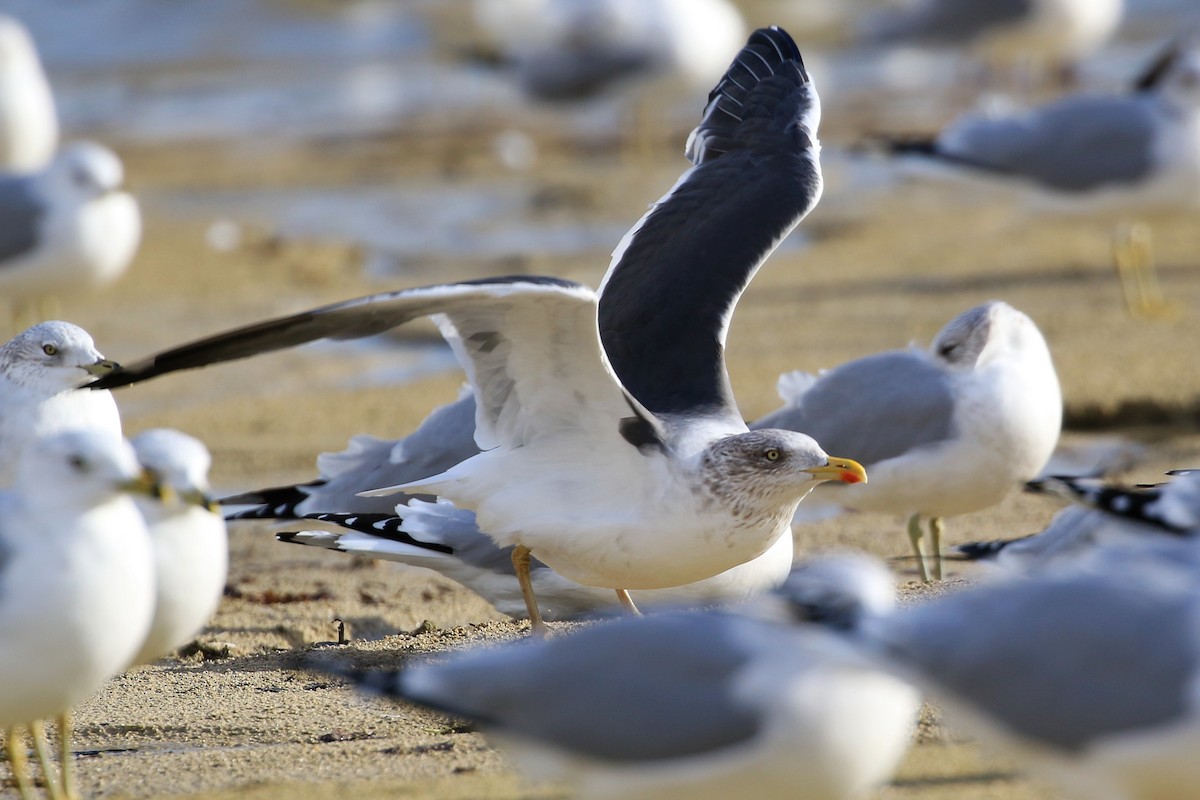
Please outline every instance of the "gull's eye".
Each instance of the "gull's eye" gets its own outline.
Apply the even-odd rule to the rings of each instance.
[[[58,352],[58,348],[53,344],[48,343],[43,345],[42,349],[45,354],[49,356],[55,356]]]
[[[939,349],[939,354],[944,358],[949,358],[955,351],[957,349],[958,345],[954,343],[950,343],[941,346]]]
[[[782,455],[779,449],[774,448],[770,448],[764,451],[763,456],[767,462],[775,462],[779,460]]]
[[[79,472],[86,472],[89,467],[87,460],[83,457],[76,454],[75,456],[71,456],[68,463],[73,469]]]

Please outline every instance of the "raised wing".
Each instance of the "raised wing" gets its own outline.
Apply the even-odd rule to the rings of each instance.
[[[745,286],[769,254],[815,204],[822,188],[816,135],[820,114],[819,100],[793,40],[780,29],[756,30],[711,95],[701,122],[689,140],[688,155],[695,163],[631,230],[616,249],[600,293],[599,328],[611,365],[627,390],[652,412],[718,414],[739,419],[724,363],[724,344],[730,316]]]

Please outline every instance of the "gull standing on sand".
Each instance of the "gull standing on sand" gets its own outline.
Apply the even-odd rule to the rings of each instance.
[[[804,431],[830,449],[855,453],[870,471],[871,482],[841,491],[819,490],[809,502],[908,516],[908,532],[923,580],[941,576],[940,546],[943,518],[985,509],[1039,472],[1052,455],[1061,429],[1062,397],[1050,353],[1038,328],[1025,314],[1000,301],[992,301],[965,311],[946,324],[926,352],[915,348],[885,352],[849,362],[816,376],[799,373],[787,374],[779,381],[785,406],[752,423],[750,428],[785,428]],[[930,573],[921,550],[921,517],[929,518],[933,569]]]
[[[1050,569],[1022,579],[1004,580],[946,595],[861,624],[846,635],[879,663],[927,690],[954,724],[979,737],[1083,800],[1141,800],[1200,797],[1200,761],[1195,756],[1200,727],[1195,688],[1200,677],[1200,552],[1194,543],[1175,542],[1168,553],[1139,558],[1133,549],[1119,562]]]
[[[229,515],[228,519],[314,520],[339,525],[344,531],[304,530],[277,533],[278,540],[431,569],[467,587],[505,614],[522,619],[529,614],[514,571],[510,548],[501,548],[477,526],[475,514],[445,501],[428,502],[418,496],[359,497],[357,492],[378,486],[405,483],[438,474],[480,452],[475,440],[475,396],[468,391],[457,400],[433,411],[411,435],[397,441],[362,435],[354,437],[345,451],[318,456],[319,478],[310,482],[251,491],[222,499],[224,506],[252,505]],[[792,567],[793,538],[783,534],[763,555],[712,577],[678,587],[630,592],[635,604],[689,606],[737,603],[782,584]],[[544,620],[560,620],[613,609],[617,600],[611,591],[585,586],[562,577],[535,559],[530,560],[530,578]]]
[[[998,116],[967,115],[952,123],[933,139],[898,139],[888,144],[893,154],[927,175],[961,180],[990,189],[1009,189],[1024,195],[1034,207],[1052,212],[1081,215],[1103,214],[1125,220],[1141,212],[1180,213],[1200,209],[1200,49],[1191,43],[1177,43],[1168,48],[1136,83],[1134,90],[1123,94],[1078,94],[1020,113]],[[1134,311],[1151,313],[1163,304],[1156,284],[1147,228],[1127,225],[1118,232],[1116,256],[1128,305]]]
[[[820,481],[861,482],[866,475],[855,461],[829,457],[810,437],[785,430],[748,431],[734,400],[724,360],[724,341],[734,306],[746,285],[770,252],[815,204],[821,185],[816,136],[820,105],[794,42],[775,27],[755,32],[715,91],[687,148],[694,165],[618,245],[599,295],[580,284],[544,277],[500,278],[379,294],[233,330],[149,357],[92,384],[100,389],[329,337],[350,338],[372,335],[421,316],[433,315],[469,376],[476,399],[475,441],[483,452],[435,476],[378,491],[432,492],[476,512],[480,527],[501,546],[513,546],[513,561],[533,622],[542,627],[528,576],[531,554],[572,581],[616,590],[623,604],[633,607],[626,590],[675,586],[706,578],[759,556],[786,534],[797,503]]]
[[[130,265],[141,239],[141,218],[136,199],[121,189],[124,179],[123,164],[111,150],[93,142],[80,141],[66,145],[43,171],[28,175],[12,174],[0,175],[0,296],[14,318],[32,312],[41,317],[52,316],[54,301],[58,296],[95,290],[116,280]]]
[[[890,610],[895,596],[887,590],[864,596],[852,595],[842,558],[815,561],[799,568],[787,583],[798,603],[771,597],[753,617],[729,613],[670,613],[601,623],[555,639],[512,643],[427,661],[396,672],[338,672],[371,690],[475,721],[535,779],[568,783],[583,798],[722,800],[733,797],[826,800],[861,797],[889,779],[908,746],[920,701],[914,688],[878,670],[820,626],[802,626],[813,594],[825,603],[844,596],[838,612],[847,625],[863,614],[877,616]],[[315,669],[329,669],[329,662],[314,662]]]
[[[10,485],[22,453],[31,443],[48,434],[74,428],[102,430],[117,438],[121,437],[121,424],[118,409],[110,392],[78,389],[91,376],[103,376],[117,366],[97,350],[90,335],[81,328],[67,322],[51,321],[33,326],[0,346],[0,488]]]
[[[157,590],[153,623],[133,663],[147,663],[171,653],[191,641],[205,626],[216,612],[226,584],[228,557],[228,545],[225,524],[211,496],[207,475],[212,458],[199,440],[175,430],[151,429],[138,434],[131,441],[141,466],[164,489],[161,499],[138,498],[138,507],[146,521],[154,549]]]
[[[15,18],[0,15],[0,172],[29,173],[44,168],[54,155],[58,141],[58,123],[52,91],[44,73],[32,40],[25,28]]]
[[[0,725],[5,731],[9,763],[22,798],[34,798],[19,726],[28,726],[52,796],[75,798],[68,712],[128,665],[148,631],[153,612],[154,578],[151,544],[141,516],[126,492],[150,493],[152,486],[142,475],[130,444],[105,432],[76,430],[43,438],[22,454],[14,488],[0,493],[0,642]],[[62,782],[54,777],[45,743],[43,720],[59,716]]]

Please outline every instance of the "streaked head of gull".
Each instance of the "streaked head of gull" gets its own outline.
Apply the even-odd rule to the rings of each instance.
[[[48,169],[45,178],[53,192],[60,196],[76,198],[79,202],[85,202],[106,196],[120,190],[124,182],[124,171],[122,163],[115,153],[100,144],[88,140],[70,143],[60,151]]]
[[[863,466],[852,460],[828,456],[812,438],[804,434],[780,429],[763,429],[717,439],[707,447],[701,457],[702,482],[705,490],[731,508],[736,516],[757,516],[762,506],[786,505],[791,514],[795,504],[819,483],[832,480],[848,483],[866,482],[867,478]]]
[[[70,323],[50,320],[28,328],[0,347],[0,371],[10,382],[32,389],[40,389],[50,394],[71,389],[79,385],[88,375],[99,376],[108,373],[116,366],[115,362],[108,360],[96,349],[92,337],[83,329]]]
[[[165,492],[163,499],[167,501],[177,499],[187,506],[199,506],[211,509],[215,507],[211,497],[207,474],[211,463],[211,457],[206,447],[196,438],[172,429],[150,429],[139,434],[131,440],[139,461],[151,476],[163,485]]]

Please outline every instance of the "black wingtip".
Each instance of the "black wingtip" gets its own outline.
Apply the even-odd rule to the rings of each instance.
[[[1165,77],[1169,75],[1181,56],[1189,49],[1190,44],[1186,39],[1180,38],[1171,41],[1147,64],[1134,80],[1132,84],[1132,91],[1136,94],[1153,92],[1157,90]]]
[[[794,93],[795,87],[810,84],[811,80],[798,47],[790,35],[780,27],[774,26],[754,31],[732,62],[726,73],[710,93],[701,121],[688,140],[687,157],[698,165],[732,150],[747,146],[754,138],[746,134],[775,116],[779,101]],[[790,127],[818,102],[815,94],[798,101],[799,109],[783,117],[778,124]],[[816,129],[805,134],[810,146]]]
[[[1008,547],[1016,542],[1023,541],[1026,536],[1014,539],[1002,539],[972,542],[965,543],[953,546],[943,558],[949,560],[971,562],[980,562],[993,560]]]

